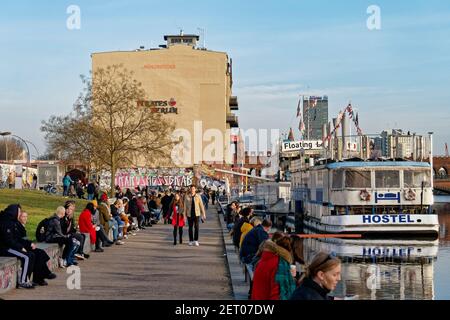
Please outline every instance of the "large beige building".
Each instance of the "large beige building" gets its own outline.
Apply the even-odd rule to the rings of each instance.
[[[167,43],[156,49],[143,50],[143,48],[132,51],[120,51],[96,53],[92,54],[92,70],[114,64],[122,64],[129,70],[133,71],[136,79],[141,82],[148,96],[148,100],[136,102],[138,107],[147,107],[149,112],[162,112],[164,117],[174,122],[177,129],[185,129],[189,131],[192,139],[191,163],[195,164],[202,160],[194,157],[194,147],[198,152],[199,146],[193,146],[194,135],[202,134],[209,129],[218,129],[224,138],[223,145],[223,161],[227,160],[229,141],[230,137],[228,129],[239,126],[237,116],[231,112],[238,109],[237,97],[232,96],[232,65],[231,61],[226,53],[212,51],[197,47],[198,35],[181,35],[165,36]],[[207,141],[203,143],[202,150],[211,143]],[[196,122],[197,129],[193,130]],[[199,131],[200,125],[201,120],[201,131]]]

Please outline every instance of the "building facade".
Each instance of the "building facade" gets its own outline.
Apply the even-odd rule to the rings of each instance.
[[[229,130],[238,126],[238,117],[231,111],[238,110],[237,97],[232,96],[232,65],[231,60],[226,53],[213,51],[196,47],[200,36],[194,35],[168,35],[164,36],[167,44],[147,50],[142,47],[136,50],[92,53],[92,71],[116,64],[122,64],[127,69],[133,71],[134,78],[142,84],[147,96],[144,101],[136,101],[136,108],[141,107],[148,108],[148,112],[157,112],[162,113],[163,117],[174,123],[176,129],[183,129],[190,133],[189,149],[191,154],[190,160],[176,166],[188,168],[212,159],[203,159],[203,150],[212,143],[211,134],[215,137],[220,134],[222,141],[218,141],[223,148],[222,152],[216,152],[213,160],[219,163],[232,162],[230,158],[230,135]],[[138,165],[145,166],[145,162]]]
[[[303,119],[305,126],[305,133],[304,138],[308,140],[322,140],[322,131],[323,125],[328,124],[328,96],[311,96],[307,97],[303,97]]]

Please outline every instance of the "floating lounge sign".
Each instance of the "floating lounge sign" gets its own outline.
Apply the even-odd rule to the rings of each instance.
[[[322,141],[316,140],[318,141],[310,141],[304,140],[306,141],[286,141],[282,143],[282,152],[287,152],[300,151],[301,149],[308,150],[318,150],[322,149],[323,145]]]
[[[137,101],[137,107],[148,107],[152,113],[161,113],[166,114],[171,113],[178,114],[178,108],[176,107],[177,103],[175,99],[171,98],[170,100],[141,100]]]

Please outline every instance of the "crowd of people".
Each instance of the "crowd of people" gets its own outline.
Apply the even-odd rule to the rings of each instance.
[[[234,201],[227,206],[223,216],[234,245],[239,251],[239,257],[242,263],[252,270],[253,276],[249,292],[249,298],[253,300],[329,300],[338,299],[329,295],[336,287],[341,278],[341,261],[334,255],[322,252],[317,253],[308,265],[303,256],[303,240],[297,235],[290,235],[277,231],[270,235],[272,224],[270,220],[255,216],[251,207],[242,208],[238,202]]]
[[[36,231],[36,239],[41,242],[56,243],[64,248],[60,262],[61,267],[77,265],[79,260],[89,259],[89,254],[85,252],[87,235],[93,252],[104,252],[104,248],[114,245],[123,245],[128,237],[159,222],[173,226],[173,245],[183,244],[183,228],[188,225],[189,246],[200,246],[199,237],[200,222],[206,221],[206,211],[211,198],[216,199],[217,194],[206,189],[197,191],[195,186],[178,190],[151,191],[147,188],[141,188],[122,190],[117,186],[114,200],[110,201],[106,193],[102,193],[95,197],[95,188],[90,201],[81,212],[77,224],[74,218],[76,202],[68,199],[62,206],[57,207],[54,214],[40,222]],[[253,300],[326,300],[333,299],[329,294],[340,280],[341,262],[335,256],[320,252],[307,266],[303,257],[303,243],[299,236],[286,234],[277,231],[271,234],[272,222],[268,219],[264,219],[255,215],[251,207],[242,208],[236,201],[228,205],[224,213],[224,219],[233,241],[234,246],[238,249],[241,262],[253,270],[253,278],[248,297]],[[48,285],[46,279],[53,279],[57,276],[48,269],[47,264],[50,258],[45,251],[37,248],[36,244],[28,240],[25,227],[28,215],[19,204],[12,204],[0,213],[0,256],[15,257],[20,260],[22,266],[17,287],[28,289]]]

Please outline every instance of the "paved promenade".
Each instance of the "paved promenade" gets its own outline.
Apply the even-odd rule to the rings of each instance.
[[[158,224],[139,232],[134,236],[130,236],[125,245],[106,248],[104,253],[98,253],[92,252],[90,259],[80,262],[81,274],[81,290],[69,290],[65,282],[69,276],[64,269],[58,269],[57,274],[58,278],[49,282],[49,286],[28,290],[24,289],[14,290],[0,297],[4,299],[48,299],[52,300],[59,299],[115,300],[162,299],[174,300],[181,299],[212,299],[229,300],[233,299],[231,283],[224,250],[224,243],[221,224],[215,207],[210,206],[206,223],[200,225],[200,247],[188,247],[188,227],[184,228],[183,244],[173,246],[172,225]]]

